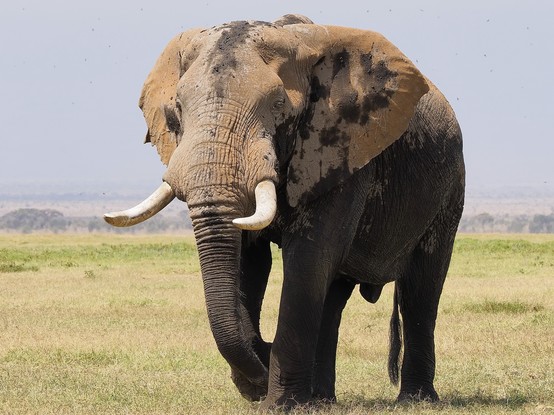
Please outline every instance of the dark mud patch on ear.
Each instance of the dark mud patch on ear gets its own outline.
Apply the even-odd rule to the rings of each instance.
[[[390,100],[396,91],[390,87],[391,82],[398,76],[397,72],[390,70],[384,61],[374,62],[372,53],[360,54],[360,64],[363,69],[367,87],[364,97],[361,103],[361,109],[359,119],[356,121],[361,125],[366,125],[370,120],[370,113],[390,107]]]
[[[310,200],[314,200],[323,194],[342,183],[350,174],[348,166],[348,157],[349,149],[347,145],[339,150],[339,159],[343,160],[341,164],[335,167],[328,168],[325,172],[323,170],[320,162],[320,168],[319,179],[312,188],[301,197],[301,200],[307,201]]]
[[[399,74],[389,69],[384,61],[379,61],[374,64],[372,52],[365,54],[360,54],[360,63],[366,75],[368,75],[373,83],[372,85],[381,90],[389,80],[394,78]]]
[[[359,123],[361,126],[365,126],[369,121],[369,111],[364,111],[360,117],[359,122]]]
[[[275,144],[275,149],[279,163],[279,172],[286,171],[283,167],[289,163],[294,151],[298,127],[298,117],[290,116],[284,120],[281,124],[276,127],[275,138],[274,140]]]
[[[364,99],[363,107],[365,111],[373,111],[386,108],[390,105],[390,99],[394,94],[394,90],[390,89],[387,84],[398,76],[397,72],[391,71],[383,61],[382,61],[372,66],[369,75],[369,85],[371,85],[365,100]]]
[[[371,74],[372,70],[373,60],[373,56],[371,52],[369,53],[360,55],[360,63],[366,74]]]
[[[312,124],[313,119],[315,114],[316,106],[310,104],[305,111],[300,115],[298,125],[298,135],[302,140],[306,140],[310,138],[310,136],[315,130]]]
[[[333,65],[332,78],[335,78],[338,73],[343,69],[348,69],[350,64],[350,56],[349,52],[345,49],[341,52],[336,54],[333,58]]]
[[[300,203],[303,203],[314,200],[334,187],[343,182],[346,177],[348,177],[348,168],[346,163],[335,168],[332,168],[325,172],[320,171],[320,180],[316,182],[313,187],[302,194],[300,198]],[[296,172],[292,164],[288,167],[288,181],[292,184],[299,184],[302,180]]]
[[[339,144],[342,146],[347,146],[351,138],[347,133],[341,130],[337,126],[333,126],[329,128],[324,128],[320,131],[319,138],[320,143],[324,146],[333,146]]]
[[[320,83],[319,77],[315,76],[312,79],[309,100],[313,103],[317,102],[321,99],[326,99],[329,95],[329,88],[325,85]]]
[[[343,95],[337,105],[338,113],[340,120],[349,123],[356,123],[361,125],[365,125],[371,120],[370,113],[376,111],[389,107],[390,103],[390,99],[394,94],[395,90],[391,86],[393,80],[398,74],[388,68],[384,61],[375,61],[372,53],[368,53],[359,55],[359,63],[361,67],[363,79],[362,81],[364,89],[363,95],[359,96],[357,92],[353,90],[349,79],[342,71],[349,71],[351,64],[351,55],[346,49],[333,56],[332,60],[333,64],[332,75],[333,82],[341,82],[340,89]],[[318,85],[312,85],[312,90]]]
[[[350,123],[354,123],[359,122],[360,117],[361,113],[361,107],[358,101],[358,94],[356,91],[352,91],[350,94],[346,94],[346,96],[339,102],[338,107],[339,116],[347,122]]]
[[[391,71],[384,62],[380,61],[375,67],[374,72],[374,76],[376,80],[378,85],[384,86],[386,82],[393,78],[394,78],[398,75],[395,71]]]

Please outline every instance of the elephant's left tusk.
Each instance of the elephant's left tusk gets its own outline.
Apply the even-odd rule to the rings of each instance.
[[[237,227],[244,230],[260,230],[268,226],[272,221],[276,214],[277,206],[275,184],[270,180],[266,180],[259,183],[255,188],[256,210],[252,216],[234,219],[233,224]]]
[[[104,220],[110,224],[117,227],[128,227],[143,222],[156,214],[169,204],[175,197],[175,194],[168,183],[163,182],[153,194],[136,206],[127,210],[123,211],[107,213],[104,216]]]

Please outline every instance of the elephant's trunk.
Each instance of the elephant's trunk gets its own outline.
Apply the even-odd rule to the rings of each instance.
[[[254,384],[266,388],[268,379],[268,371],[255,352],[246,335],[240,313],[239,300],[239,282],[241,243],[241,231],[234,226],[230,220],[205,214],[200,212],[201,208],[191,207],[191,213],[200,261],[209,321],[219,351],[229,364],[238,370]]]

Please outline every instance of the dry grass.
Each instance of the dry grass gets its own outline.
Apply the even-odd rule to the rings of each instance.
[[[209,329],[195,251],[191,237],[39,235],[0,235],[0,414],[254,414],[257,406],[241,399],[230,380],[228,367],[217,351]],[[388,383],[386,369],[388,319],[392,308],[390,284],[376,305],[368,304],[355,294],[345,310],[339,347],[337,389],[339,404],[327,408],[311,409],[310,413],[333,414],[397,413],[416,414],[439,413],[452,414],[554,414],[554,236],[460,235],[444,291],[436,334],[438,362],[436,386],[443,401],[439,404],[395,405],[396,389]],[[276,259],[262,318],[265,337],[273,337],[280,286],[280,261]]]

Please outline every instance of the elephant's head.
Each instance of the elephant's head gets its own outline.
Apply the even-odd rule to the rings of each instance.
[[[243,335],[243,326],[237,305],[242,229],[260,229],[270,224],[277,209],[275,186],[285,196],[279,202],[294,207],[309,203],[347,179],[401,136],[413,115],[417,102],[429,88],[422,75],[399,50],[379,34],[367,31],[311,24],[308,19],[298,16],[286,16],[272,24],[261,22],[235,22],[204,30],[192,30],[175,37],[165,49],[145,82],[140,101],[148,127],[146,141],[156,146],[162,160],[168,167],[161,186],[149,199],[131,210],[106,215],[107,221],[120,227],[137,223],[156,213],[175,196],[188,203],[198,247],[210,323],[219,349],[231,365],[238,369],[254,384],[266,382],[267,370]]]

